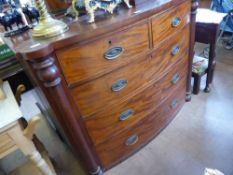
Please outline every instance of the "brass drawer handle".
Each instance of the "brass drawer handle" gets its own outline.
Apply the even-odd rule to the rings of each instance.
[[[180,75],[177,73],[172,77],[172,81],[171,81],[173,85],[177,84],[177,83],[180,79]]]
[[[180,50],[180,46],[178,44],[172,47],[171,55],[172,54],[174,56],[178,54]]]
[[[177,16],[173,18],[172,21],[172,27],[178,27],[181,23],[181,18]]]
[[[178,101],[176,99],[172,101],[170,106],[171,106],[172,109],[175,109],[177,107],[178,103]]]
[[[128,82],[128,80],[126,79],[119,79],[121,80],[117,80],[112,86],[112,91],[115,92],[121,91],[121,90],[127,86]]]
[[[124,49],[121,47],[112,47],[114,48],[110,48],[104,55],[104,57],[108,60],[113,60],[117,58],[123,53]]]
[[[129,109],[127,110],[120,115],[119,119],[120,121],[124,121],[131,117],[132,115],[133,117],[134,111],[133,109]]]
[[[125,144],[128,146],[130,146],[136,144],[139,138],[138,135],[134,134],[136,135],[131,136],[126,140]]]

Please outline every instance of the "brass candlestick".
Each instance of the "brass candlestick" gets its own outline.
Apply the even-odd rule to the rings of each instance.
[[[48,12],[45,4],[44,0],[34,0],[35,2],[35,4],[39,12],[40,16],[39,24],[33,29],[32,36],[36,38],[48,38],[56,36],[61,34],[67,31],[68,30],[68,26],[64,23],[63,22],[52,18]]]

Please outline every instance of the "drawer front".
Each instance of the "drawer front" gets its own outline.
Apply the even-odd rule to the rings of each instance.
[[[149,82],[153,78],[151,72],[145,70],[150,67],[150,58],[144,58],[128,66],[126,66],[100,78],[90,82],[84,84],[72,89],[72,93],[75,100],[81,112],[83,117],[85,118],[98,111],[102,108],[104,108],[108,106],[112,106],[122,100],[127,99],[130,93],[134,93],[137,89],[141,88]]]
[[[144,120],[140,122],[136,125],[128,129],[124,132],[120,134],[97,146],[96,148],[102,164],[104,168],[108,168],[114,164],[124,159],[144,145],[156,135],[170,122],[182,106],[184,102],[185,98],[185,86],[179,86],[176,92],[161,105],[158,110],[153,112],[149,115]]]
[[[176,7],[158,16],[155,16],[152,20],[153,41],[154,47],[157,47],[159,44],[161,42],[171,35],[175,32],[187,25],[190,21],[190,19],[191,1],[187,1]],[[179,35],[183,37],[183,36],[180,32]]]
[[[144,87],[161,77],[165,70],[172,66],[177,61],[182,58],[182,53],[187,52],[188,48],[188,44],[189,40],[182,36],[181,40],[179,35],[175,35],[170,39],[170,43],[167,45],[164,44],[161,48],[156,50],[152,55],[152,58],[143,58],[136,62],[135,61],[131,64],[106,75],[100,78],[84,84],[72,89],[72,94],[81,112],[83,117],[85,118],[98,111],[102,108],[106,108],[108,106],[113,106],[118,103],[122,100],[126,100],[131,94]],[[185,27],[182,31],[187,37],[189,33],[189,27]],[[173,56],[172,50],[179,45],[179,52]]]
[[[149,50],[149,39],[148,20],[141,22],[124,31],[112,34],[105,37],[86,44],[80,44],[80,46],[65,50],[61,50],[56,53],[62,69],[66,79],[68,83],[68,85],[72,85],[76,83],[81,83],[104,74],[109,72],[131,62],[135,60],[135,56],[143,53]]]
[[[178,34],[171,37],[164,41],[161,46],[152,53],[152,59],[156,59],[160,60],[160,68],[164,70],[171,66],[182,58],[182,55],[188,51],[189,49],[189,40],[190,28],[189,26],[185,26],[184,28],[180,30],[180,33],[182,33],[182,37]]]
[[[188,68],[188,51],[181,56],[182,59],[172,67],[170,72],[168,72],[166,76],[161,79],[158,83],[159,84],[159,88],[161,91],[161,102],[173,93],[174,93],[174,89],[180,84],[184,84],[184,86],[187,82]]]
[[[1,156],[1,155],[8,151],[15,146],[15,143],[14,142],[8,134],[7,133],[5,134],[1,134],[0,137],[0,158]]]
[[[185,84],[186,80],[188,61],[187,56],[184,56],[182,60],[175,65],[170,72],[157,83],[148,88],[140,93],[136,95],[132,98],[124,102],[119,104],[115,104],[93,115],[86,120],[86,125],[89,133],[95,145],[99,144],[108,138],[113,136],[122,131],[128,127],[133,125],[144,118],[150,113],[157,108],[159,104],[163,101],[172,93],[173,93],[175,88],[181,84]]]
[[[141,93],[138,94],[132,98],[122,103],[114,105],[95,114],[90,118],[86,120],[86,124],[88,132],[91,137],[94,144],[96,145],[102,142],[108,138],[121,132],[128,127],[133,125],[145,117],[160,104],[160,98],[161,94],[157,84],[155,84],[148,88]]]

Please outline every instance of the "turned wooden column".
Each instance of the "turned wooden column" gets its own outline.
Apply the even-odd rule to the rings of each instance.
[[[189,57],[188,78],[187,82],[186,97],[186,101],[191,101],[192,88],[191,84],[192,72],[192,67],[194,52],[195,36],[196,19],[196,15],[198,6],[198,0],[192,0],[191,13],[190,31],[190,42],[189,53]]]
[[[57,119],[64,130],[67,136],[72,143],[74,149],[83,162],[84,165],[86,165],[85,167],[91,175],[102,175],[103,173],[95,152],[90,142],[89,137],[87,134],[86,129],[80,122],[80,115],[78,110],[74,112],[74,108],[72,103],[72,99],[68,93],[66,85],[64,80],[60,72],[54,59],[55,55],[51,55],[41,58],[35,58],[32,60],[27,60],[30,70],[34,75],[41,82],[37,82],[47,98],[50,104],[54,110]]]

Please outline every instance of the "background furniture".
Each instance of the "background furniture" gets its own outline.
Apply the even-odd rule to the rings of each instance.
[[[193,52],[195,21],[195,11],[198,5],[197,1],[174,0],[156,2],[152,1],[146,1],[139,4],[133,9],[129,9],[122,7],[112,16],[104,15],[97,16],[95,24],[88,24],[85,16],[80,17],[80,21],[69,25],[69,31],[59,37],[42,41],[30,39],[30,32],[26,37],[24,42],[10,44],[17,53],[18,58],[22,61],[32,79],[41,89],[55,113],[58,120],[75,151],[82,160],[89,174],[100,175],[105,170],[122,161],[145,145],[159,133],[175,116],[184,104],[186,96],[190,99],[191,91],[191,71]],[[185,37],[180,37],[181,32]],[[17,41],[17,36],[12,38]]]
[[[25,156],[29,156],[29,157],[41,171],[44,175],[54,175],[56,174],[52,166],[52,164],[48,165],[37,150],[32,140],[34,132],[35,127],[41,118],[37,117],[33,117],[29,122],[26,128],[22,130],[22,126],[20,123],[20,119],[22,115],[17,103],[11,90],[8,82],[4,82],[3,86],[3,90],[5,94],[6,98],[0,101],[0,141],[1,139],[0,148],[0,158],[4,157],[17,149],[21,150]]]
[[[2,35],[0,38],[0,79],[5,80],[6,80],[10,83],[13,93],[16,93],[16,90],[19,84],[23,84],[26,86],[26,90],[30,90],[32,88],[32,84],[31,83],[27,77],[24,71],[22,66],[16,58],[15,53],[11,51],[11,49],[2,41],[1,37],[3,37]]]
[[[209,92],[210,90],[210,84],[212,83],[214,74],[214,69],[216,64],[215,57],[215,51],[219,30],[219,25],[225,15],[225,14],[218,13],[207,9],[198,9],[197,11],[196,26],[196,34],[195,41],[198,42],[210,45],[208,63],[208,68],[204,70],[205,71],[199,73],[193,72],[192,75],[194,78],[194,82],[193,93],[198,95],[200,88],[201,77],[207,73],[206,86],[204,90],[205,92]]]
[[[16,59],[15,54],[2,40],[0,36],[0,77],[1,79],[5,79],[11,76],[21,72],[22,70],[22,68],[19,63]]]

